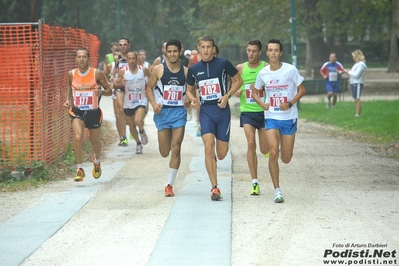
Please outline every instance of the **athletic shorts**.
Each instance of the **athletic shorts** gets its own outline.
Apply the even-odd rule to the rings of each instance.
[[[228,142],[230,137],[230,130],[231,114],[229,105],[226,106],[226,108],[220,108],[217,104],[211,105],[201,105],[200,114],[199,118],[201,130],[201,135],[208,134],[206,133],[211,133],[215,135],[216,139],[223,141]]]
[[[153,120],[155,123],[157,130],[170,129],[174,129],[178,128],[183,127],[186,125],[187,119],[187,109],[183,107],[163,107],[160,113],[158,114],[154,114]]]
[[[326,88],[327,92],[338,93],[339,91],[339,82],[326,82]]]
[[[69,112],[69,114],[72,119],[72,120],[77,118],[82,120],[85,124],[85,127],[89,129],[96,129],[100,127],[102,122],[103,115],[101,110],[100,108],[89,110],[81,110],[76,107],[72,107]]]
[[[359,83],[355,83],[357,84],[351,84],[352,91],[352,95],[354,99],[360,99],[361,93],[363,86],[363,84]]]
[[[138,105],[140,106],[136,106],[135,108],[124,108],[124,111],[125,115],[130,117],[131,116],[135,115],[135,112],[140,108],[146,109],[146,106]]]
[[[265,119],[265,126],[266,130],[271,129],[277,129],[279,130],[281,135],[293,135],[297,130],[297,119],[285,120]]]
[[[123,94],[125,94],[125,87],[123,86],[120,88],[114,90],[118,92],[119,92]]]
[[[241,112],[240,119],[240,127],[243,127],[244,124],[248,124],[257,129],[264,128],[265,123],[264,112],[265,111],[260,111],[262,112]]]

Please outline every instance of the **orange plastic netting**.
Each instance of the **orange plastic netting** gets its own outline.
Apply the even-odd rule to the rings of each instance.
[[[63,105],[66,99],[66,91],[68,79],[67,72],[76,67],[75,58],[77,47],[85,47],[89,49],[91,57],[91,66],[97,66],[100,42],[96,36],[87,33],[82,29],[65,28],[37,23],[30,24],[0,24],[0,58],[4,58],[0,68],[0,169],[5,167],[12,168],[23,165],[28,167],[32,161],[43,161],[50,163],[64,154],[67,147],[72,140],[70,121],[67,112]]]

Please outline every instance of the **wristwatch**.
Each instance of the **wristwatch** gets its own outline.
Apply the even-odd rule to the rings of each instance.
[[[293,104],[290,102],[288,102],[289,108],[291,108]]]

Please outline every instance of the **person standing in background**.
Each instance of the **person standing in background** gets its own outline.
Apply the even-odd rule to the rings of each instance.
[[[358,50],[353,51],[352,53],[352,57],[355,62],[355,63],[349,72],[348,70],[347,73],[350,77],[350,82],[352,90],[352,95],[355,102],[355,108],[356,112],[355,117],[359,117],[361,113],[361,105],[360,100],[361,92],[363,87],[364,79],[364,73],[367,67],[365,57],[362,52],[363,51],[356,49]]]

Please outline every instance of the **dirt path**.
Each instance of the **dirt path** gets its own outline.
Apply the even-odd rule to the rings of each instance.
[[[322,265],[324,252],[329,249],[341,252],[346,250],[340,244],[382,244],[385,251],[399,249],[399,230],[397,224],[399,220],[399,172],[399,162],[376,155],[368,145],[328,135],[320,125],[299,121],[293,160],[288,166],[280,162],[281,187],[286,200],[285,204],[274,204],[273,191],[267,167],[267,159],[259,155],[259,177],[262,195],[255,197],[249,195],[251,183],[246,160],[246,140],[237,118],[232,119],[231,146],[233,164],[231,265]],[[152,124],[151,117],[147,117],[146,122],[151,143],[145,147],[143,156],[132,156],[128,153],[122,154],[111,140],[103,164],[111,164],[122,160],[127,163],[72,219],[21,265],[95,265],[146,265],[173,203],[173,199],[164,199],[163,188],[166,178],[165,170],[168,166],[168,160],[159,157],[156,141],[156,131]],[[11,193],[0,193],[1,214],[0,225],[13,216],[29,206],[35,205],[43,195],[70,190],[74,184],[68,179],[33,190]],[[188,166],[194,153],[190,147],[195,135],[186,135],[182,155],[183,160],[176,185],[176,195],[184,184],[183,179],[189,172]],[[351,248],[360,252],[363,248]]]

